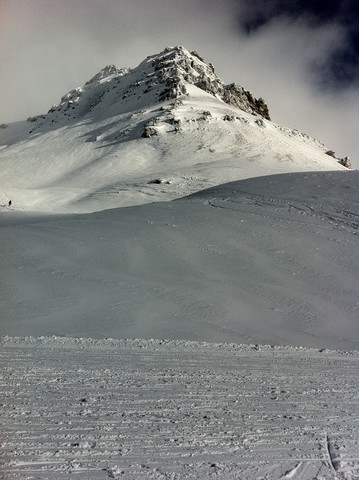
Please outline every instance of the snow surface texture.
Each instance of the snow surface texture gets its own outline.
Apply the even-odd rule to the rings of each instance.
[[[179,200],[110,210],[84,215],[43,216],[9,212],[1,216],[0,238],[2,282],[0,305],[2,316],[0,335],[59,335],[126,338],[163,338],[245,343],[285,344],[312,347],[355,349],[359,348],[358,306],[358,251],[359,176],[357,171],[347,172],[287,174],[251,179],[224,185]]]
[[[271,123],[266,105],[236,84],[225,86],[217,76],[212,65],[205,64],[198,55],[181,47],[175,47],[148,58],[133,70],[119,69],[114,66],[106,67],[81,88],[74,89],[62,98],[59,104],[51,108],[48,114],[12,124],[0,129],[0,204],[6,207],[11,199],[13,208],[34,211],[61,212],[90,212],[117,207],[141,204],[178,198],[211,186],[235,180],[269,174],[301,171],[346,170],[336,159],[325,153],[328,149],[308,135]]]
[[[8,480],[19,479],[158,479],[243,479],[353,480],[359,478],[358,380],[359,352],[321,351],[301,348],[208,344],[200,342],[140,340],[126,341],[53,338],[4,338],[0,352],[2,366],[1,396],[2,434],[0,449],[2,465],[0,478]]]

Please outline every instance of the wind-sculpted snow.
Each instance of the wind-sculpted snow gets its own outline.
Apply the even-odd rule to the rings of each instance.
[[[9,213],[2,215],[0,233],[2,287],[0,295],[0,335],[55,335],[127,338],[161,338],[316,347],[353,350],[359,348],[358,309],[359,305],[358,172],[333,172],[279,175],[229,184],[181,200],[72,216],[41,216]]]
[[[129,479],[243,479],[353,480],[359,477],[358,377],[359,353],[353,352],[253,345],[217,344],[183,341],[47,338],[6,338],[1,339],[0,357],[2,366],[0,389],[1,407],[0,478],[5,480],[26,479]]]
[[[278,212],[297,212],[312,218],[307,221],[319,218],[326,219],[335,226],[346,227],[355,233],[359,226],[359,171],[354,171],[347,175],[335,172],[297,173],[284,176],[278,175],[261,177],[239,181],[221,185],[197,192],[188,198],[201,200],[207,202],[213,207],[224,208],[238,208],[242,211],[246,209],[245,205],[268,207]]]

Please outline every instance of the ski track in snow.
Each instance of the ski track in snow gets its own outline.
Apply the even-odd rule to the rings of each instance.
[[[216,344],[182,341],[138,340],[97,340],[54,337],[3,337],[1,348],[1,407],[2,437],[0,447],[1,479],[141,479],[219,478],[224,479],[323,479],[353,480],[359,478],[358,380],[359,352],[352,352],[252,345]]]

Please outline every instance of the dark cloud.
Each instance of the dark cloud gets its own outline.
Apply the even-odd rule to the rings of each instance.
[[[280,19],[284,22],[293,21],[300,19],[312,27],[325,24],[337,24],[342,30],[344,34],[341,42],[333,45],[326,57],[313,62],[309,65],[321,87],[334,88],[346,88],[349,84],[359,84],[359,2],[355,0],[273,0],[269,2],[265,0],[241,0],[237,3],[241,6],[239,17],[240,29],[249,36],[256,35],[259,30],[276,19]]]

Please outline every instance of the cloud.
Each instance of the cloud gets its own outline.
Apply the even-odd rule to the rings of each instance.
[[[237,73],[238,81],[251,90],[256,96],[262,95],[268,103],[272,119],[276,122],[304,131],[325,143],[328,148],[336,150],[338,155],[352,157],[355,164],[359,166],[359,162],[354,158],[359,146],[357,112],[359,108],[359,100],[358,89],[354,83],[340,89],[322,89],[322,82],[318,82],[312,66],[321,63],[330,54],[334,45],[339,45],[345,41],[345,32],[340,24],[333,22],[326,22],[319,26],[306,22],[304,18],[294,19],[282,16],[273,19],[250,36],[243,34],[241,41],[241,47],[231,66],[227,67],[227,71],[233,79]]]
[[[258,96],[263,96],[268,103],[273,121],[305,131],[323,141],[340,155],[354,155],[359,149],[356,130],[359,97],[352,69],[348,67],[349,82],[330,82],[333,66],[345,63],[345,55],[352,51],[352,20],[348,19],[348,7],[343,6],[337,11],[330,0],[327,14],[308,7],[294,14],[289,5],[317,4],[318,2],[304,2],[245,0],[109,0],[3,0],[0,6],[0,62],[5,73],[0,93],[1,109],[0,123],[16,120],[47,111],[67,91],[84,83],[106,64],[134,67],[148,55],[161,51],[165,46],[179,44],[198,51],[207,61],[213,63],[220,77],[227,82],[238,82]],[[330,88],[325,88],[325,77]]]
[[[321,82],[326,88],[347,86],[352,83],[359,84],[359,33],[358,29],[359,15],[359,5],[357,0],[298,0],[294,2],[289,0],[273,0],[269,2],[265,0],[241,0],[241,14],[238,18],[239,27],[249,36],[254,34],[265,25],[278,18],[301,19],[311,26],[319,26],[331,22],[341,27],[344,35],[341,42],[333,45],[331,50],[317,66],[316,72],[318,76],[317,81]]]

